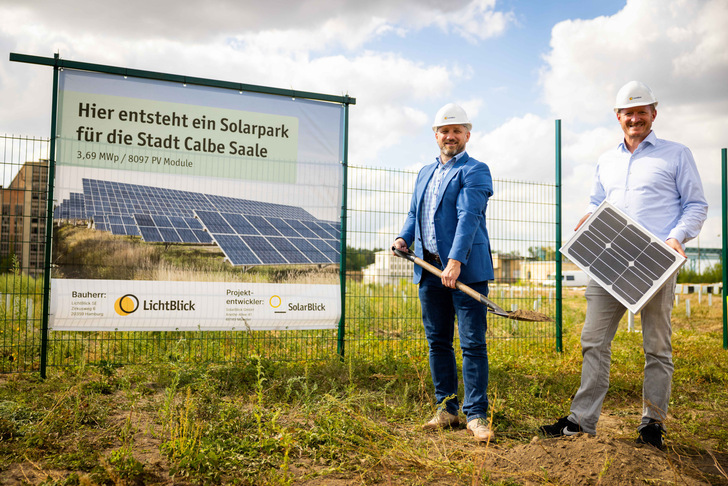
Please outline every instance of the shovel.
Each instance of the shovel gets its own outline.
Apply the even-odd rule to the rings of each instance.
[[[534,322],[547,322],[554,320],[546,315],[538,312],[532,311],[517,310],[513,311],[506,311],[492,301],[473,289],[456,280],[456,288],[469,296],[485,305],[488,311],[496,315],[516,320]],[[411,253],[402,251],[391,247],[397,256],[408,260],[437,276],[441,277],[442,271]]]

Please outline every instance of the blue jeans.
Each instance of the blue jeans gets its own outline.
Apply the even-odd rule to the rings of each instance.
[[[488,403],[487,392],[489,370],[485,336],[487,327],[487,307],[459,290],[444,287],[439,278],[427,272],[423,272],[419,290],[425,332],[429,347],[429,360],[437,404],[445,402],[445,409],[454,415],[459,412],[457,367],[453,344],[455,319],[457,315],[460,345],[462,352],[462,369],[464,389],[463,411],[469,421],[476,418],[487,418]],[[468,285],[485,296],[488,292],[488,285],[486,281]]]

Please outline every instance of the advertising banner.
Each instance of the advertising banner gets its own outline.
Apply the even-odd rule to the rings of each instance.
[[[61,72],[57,118],[53,259],[49,327],[53,330],[211,330],[316,329],[336,327],[341,312],[338,268],[340,257],[344,106],[336,103],[67,69]]]

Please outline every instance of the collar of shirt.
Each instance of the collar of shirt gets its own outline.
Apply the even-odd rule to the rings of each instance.
[[[651,131],[643,141],[638,146],[634,153],[637,154],[643,150],[647,149],[648,145],[654,147],[657,143],[657,138],[653,129]],[[626,146],[624,140],[617,147],[623,152],[629,152],[629,150]]]
[[[435,158],[438,163],[438,168],[449,168],[453,166],[456,161],[460,160],[466,153],[466,151],[464,151],[459,153],[452,157],[449,161],[444,164],[442,162],[439,155]]]

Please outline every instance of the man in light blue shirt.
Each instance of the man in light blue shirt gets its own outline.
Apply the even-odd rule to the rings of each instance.
[[[685,242],[697,236],[707,216],[707,205],[698,171],[690,150],[683,145],[657,138],[651,127],[657,114],[657,101],[649,87],[638,81],[631,81],[621,88],[617,95],[615,111],[624,133],[624,142],[603,154],[598,161],[587,213],[578,223],[576,230],[605,199],[619,208],[683,256]],[[571,413],[552,425],[541,426],[540,431],[549,436],[573,435],[580,432],[594,434],[608,386],[611,360],[611,343],[626,308],[594,281],[590,281],[586,289],[587,311],[581,338],[583,359],[581,384],[571,404]],[[645,360],[643,390],[643,411],[637,442],[663,448],[665,427],[673,370],[671,339],[671,312],[673,304],[676,275],[642,308],[641,315]]]

